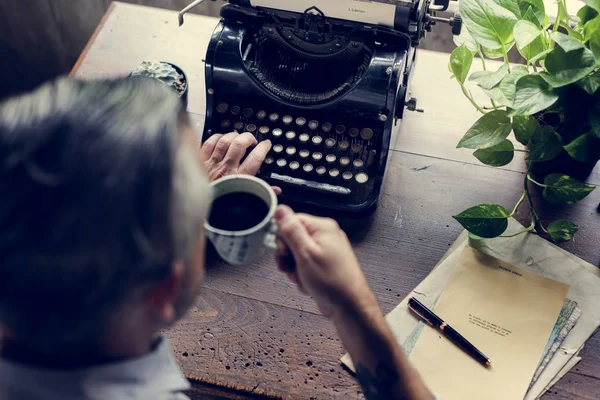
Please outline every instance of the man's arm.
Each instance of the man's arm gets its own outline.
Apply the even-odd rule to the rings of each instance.
[[[280,269],[287,273],[290,279],[298,285],[299,289],[313,297],[323,314],[333,322],[344,345],[351,355],[356,368],[356,376],[368,400],[433,400],[434,396],[426,387],[406,358],[387,324],[372,292],[368,285],[349,242],[345,234],[334,221],[295,213],[287,207],[281,206],[276,213],[280,233],[278,245],[277,262]]]

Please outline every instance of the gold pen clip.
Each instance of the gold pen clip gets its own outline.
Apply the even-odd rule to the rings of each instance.
[[[411,311],[417,315],[425,322],[429,325],[433,327],[434,326],[432,322],[416,310],[409,304],[408,306]]]

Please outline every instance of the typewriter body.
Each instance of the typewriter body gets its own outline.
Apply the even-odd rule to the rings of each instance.
[[[303,205],[317,213],[333,216],[366,216],[375,211],[384,177],[394,122],[401,117],[405,108],[416,109],[414,98],[407,102],[407,91],[415,64],[417,44],[434,22],[429,11],[429,0],[400,1],[392,2],[393,12],[388,24],[374,24],[328,15],[315,5],[300,11],[255,6],[251,0],[231,0],[221,11],[221,20],[211,39],[205,61],[207,100],[206,118],[203,141],[214,134],[234,131],[252,133],[258,141],[271,140],[273,147],[257,176],[283,189],[282,202]]]

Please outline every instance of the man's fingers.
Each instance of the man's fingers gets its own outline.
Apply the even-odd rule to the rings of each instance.
[[[232,143],[231,143],[223,160],[225,163],[231,167],[238,167],[248,148],[256,145],[257,141],[253,135],[249,133],[244,133],[238,135]]]
[[[309,234],[306,228],[297,215],[287,206],[279,206],[275,214],[275,218],[279,226],[279,236],[294,255],[295,257],[305,255],[307,251],[316,246],[316,244],[313,239]]]
[[[272,145],[270,140],[265,140],[258,144],[248,156],[242,164],[239,169],[239,173],[244,174],[252,175],[256,175],[271,148]]]
[[[216,145],[223,136],[223,134],[215,134],[211,136],[202,144],[200,154],[201,152],[202,160],[205,161],[209,160],[212,155]]]
[[[228,152],[230,146],[239,135],[236,131],[225,135],[220,138],[214,147],[210,160],[215,163],[218,163],[222,161]]]
[[[276,186],[272,186],[272,188],[274,191],[276,195],[280,195],[282,193],[282,189],[280,187]]]
[[[339,230],[339,224],[334,220],[329,218],[325,218],[315,217],[311,215],[300,213],[301,214],[296,214],[309,233],[311,235],[318,231],[326,231],[330,232],[332,231]]]

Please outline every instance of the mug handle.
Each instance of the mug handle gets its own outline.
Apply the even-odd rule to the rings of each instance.
[[[277,245],[276,240],[278,229],[277,223],[273,219],[271,222],[270,228],[265,237],[264,242],[264,246],[273,250],[277,250]]]

